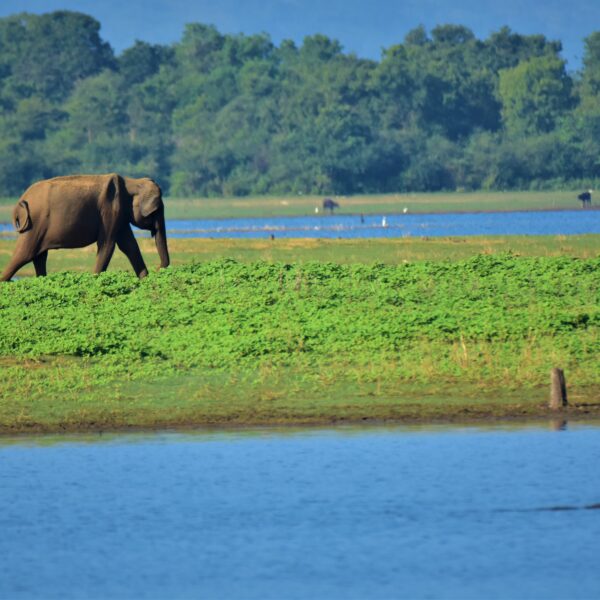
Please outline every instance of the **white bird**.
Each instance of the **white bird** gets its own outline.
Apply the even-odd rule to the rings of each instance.
[[[404,207],[403,212],[405,215],[408,211],[408,208],[406,207]]]
[[[315,207],[315,213],[318,214],[319,212],[319,208],[317,207]]]
[[[382,227],[387,227],[387,220],[385,216],[382,219],[382,224],[381,222]]]

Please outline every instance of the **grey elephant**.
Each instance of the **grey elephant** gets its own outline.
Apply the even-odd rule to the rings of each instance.
[[[48,250],[62,248],[78,248],[97,243],[97,256],[94,273],[106,271],[116,245],[128,258],[136,274],[142,279],[148,272],[130,224],[152,232],[160,259],[161,269],[170,263],[166,237],[164,210],[161,189],[154,181],[148,178],[135,179],[113,173],[102,175],[78,175],[59,177],[38,182],[29,187],[17,203],[13,211],[13,223],[19,235],[13,256],[0,277],[0,281],[7,281],[26,263],[33,261],[37,276],[46,275],[46,265]]]

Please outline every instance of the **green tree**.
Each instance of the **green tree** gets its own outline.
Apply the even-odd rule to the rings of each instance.
[[[520,63],[536,57],[551,56],[558,58],[562,49],[560,42],[550,41],[543,35],[522,35],[511,31],[509,27],[504,26],[497,32],[491,34],[488,39],[484,41],[484,50],[480,56],[492,73],[497,73],[501,70],[515,67]]]
[[[100,38],[98,22],[86,15],[65,10],[43,15],[20,14],[0,20],[0,187],[4,193],[18,193],[35,179],[77,171],[120,171],[134,176],[151,175],[174,194],[341,193],[424,190],[562,186],[572,183],[591,185],[600,178],[600,32],[585,39],[584,68],[575,86],[560,57],[561,45],[540,35],[520,35],[504,27],[482,41],[462,25],[441,25],[428,32],[421,26],[408,33],[403,42],[384,50],[381,61],[366,60],[345,52],[339,42],[322,35],[307,36],[299,47],[287,39],[276,47],[267,35],[225,35],[212,26],[196,23],[187,26],[180,41],[168,47],[137,41],[116,59],[109,45]]]
[[[73,89],[77,81],[95,74],[106,68],[114,68],[114,58],[112,50],[108,44],[102,41],[99,35],[100,23],[91,17],[80,13],[65,11],[58,11],[37,16],[25,13],[6,19],[0,30],[0,46],[10,45],[12,51],[1,69],[10,71],[9,79],[14,90],[22,97],[34,94],[54,102],[64,100]]]
[[[552,56],[541,56],[519,63],[516,67],[500,71],[499,92],[502,103],[502,112],[505,125],[509,133],[526,135],[548,132],[554,129],[561,118],[573,107],[574,101],[572,94],[572,80],[566,73],[564,61]]]
[[[581,81],[581,87],[582,107],[585,112],[594,113],[598,112],[599,108],[600,92],[600,31],[591,34],[584,41],[583,71]]]
[[[125,108],[125,97],[122,87],[122,82],[116,74],[110,71],[105,71],[101,74],[85,79],[78,83],[76,88],[65,106],[69,116],[67,128],[71,133],[75,144],[87,143],[91,144],[102,134],[116,135],[127,131],[127,118]]]
[[[158,73],[160,69],[163,65],[174,66],[174,52],[172,48],[166,46],[154,45],[142,41],[136,40],[133,46],[125,50],[118,58],[117,63],[117,68],[127,86],[133,86],[140,83]]]
[[[384,98],[384,109],[390,126],[395,127],[409,126],[413,120],[428,134],[438,133],[453,140],[463,139],[478,129],[496,130],[500,125],[500,107],[495,96],[495,78],[483,59],[485,47],[469,29],[460,26],[446,25],[434,29],[430,39],[421,27],[409,33],[404,43],[387,50],[378,68],[377,90]]]
[[[584,40],[585,52],[583,58],[583,68],[579,87],[580,103],[567,119],[561,132],[575,154],[577,158],[573,162],[570,178],[579,181],[586,186],[595,185],[595,181],[600,180],[600,32],[594,32]]]

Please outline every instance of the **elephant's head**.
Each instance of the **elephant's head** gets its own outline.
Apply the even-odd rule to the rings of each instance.
[[[138,179],[123,177],[125,187],[131,199],[131,213],[130,222],[142,229],[150,230],[155,240],[162,268],[167,267],[170,262],[166,239],[164,208],[161,189],[154,181],[148,178]]]

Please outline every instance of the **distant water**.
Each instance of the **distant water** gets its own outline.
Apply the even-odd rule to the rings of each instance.
[[[440,429],[396,428],[139,435],[0,439],[0,598],[217,598],[221,599],[410,598],[600,598],[599,540],[600,510],[583,507],[600,502],[600,427],[580,426],[553,432],[551,424],[515,430],[450,428]]]
[[[381,238],[500,235],[566,235],[600,233],[600,211],[573,210],[569,211],[552,211],[473,213],[366,215],[361,219],[360,215],[345,215],[341,214],[297,217],[284,217],[229,219],[169,220],[167,224],[169,237],[192,238],[268,238],[272,235],[279,238]],[[12,232],[12,225],[0,224],[0,232]],[[149,235],[145,232],[135,232],[142,236]]]
[[[589,233],[600,233],[600,211],[537,211],[532,212],[480,213],[462,213],[419,215],[369,215],[362,218],[358,215],[342,215],[299,217],[283,217],[243,219],[221,219],[182,221],[168,221],[169,237],[257,238],[275,237],[290,238],[379,238],[491,235],[569,235]]]
[[[286,238],[384,238],[492,235],[568,235],[592,233],[600,233],[600,211],[539,211],[535,212],[477,213],[378,215],[363,216],[362,221],[360,215],[346,215],[233,219],[213,220],[168,221],[169,237],[255,238],[267,238],[271,236]]]

